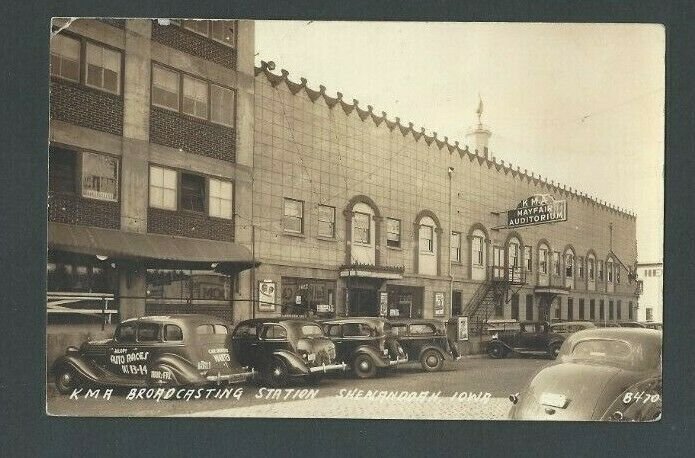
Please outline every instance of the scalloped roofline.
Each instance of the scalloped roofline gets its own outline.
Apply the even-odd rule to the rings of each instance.
[[[480,166],[485,165],[489,168],[494,167],[499,172],[506,174],[511,173],[514,178],[518,178],[565,197],[571,197],[631,219],[636,219],[636,213],[592,196],[568,186],[554,181],[526,169],[522,171],[519,165],[514,169],[511,163],[505,164],[504,160],[497,161],[495,155],[490,158],[484,156],[485,152],[476,150],[470,152],[468,144],[461,148],[458,141],[450,142],[446,135],[443,140],[438,138],[437,131],[427,136],[425,127],[421,127],[418,132],[414,127],[414,123],[402,124],[399,117],[395,117],[390,121],[386,112],[382,111],[380,116],[375,113],[372,105],[367,105],[367,110],[360,109],[358,99],[353,99],[351,103],[343,101],[343,93],[337,92],[335,98],[327,95],[325,86],[319,84],[319,91],[309,88],[307,79],[301,77],[299,84],[289,79],[289,72],[282,68],[279,74],[272,73],[267,62],[262,60],[260,66],[254,66],[254,77],[263,74],[273,88],[284,82],[292,95],[297,95],[302,89],[313,103],[321,97],[330,109],[339,104],[347,116],[354,112],[364,121],[370,118],[377,127],[384,125],[391,131],[398,129],[404,137],[410,134],[416,142],[422,139],[430,146],[433,142],[441,151],[445,146],[451,154],[457,152],[460,158],[467,157],[471,162],[477,161]]]

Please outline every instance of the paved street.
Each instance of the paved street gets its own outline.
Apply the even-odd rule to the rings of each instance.
[[[105,416],[168,416],[172,415],[234,417],[389,418],[438,419],[504,419],[511,405],[507,399],[508,394],[520,391],[535,373],[550,362],[546,359],[512,358],[493,360],[486,357],[469,357],[456,362],[449,362],[444,371],[437,373],[423,373],[417,364],[409,364],[375,379],[361,380],[338,375],[325,378],[318,386],[308,386],[298,383],[281,390],[274,391],[255,385],[244,385],[215,399],[217,390],[207,399],[204,390],[199,400],[189,394],[189,399],[133,399],[136,393],[128,390],[117,390],[109,397],[102,388],[96,396],[94,391],[86,398],[87,389],[79,393],[76,399],[58,394],[51,383],[48,387],[47,412],[56,415]]]

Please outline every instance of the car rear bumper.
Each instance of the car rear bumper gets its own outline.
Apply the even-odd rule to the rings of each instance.
[[[330,371],[335,371],[340,370],[344,371],[347,369],[347,365],[343,363],[338,364],[327,364],[329,365],[324,364],[317,366],[309,367],[309,373],[315,373],[319,372],[326,373]]]

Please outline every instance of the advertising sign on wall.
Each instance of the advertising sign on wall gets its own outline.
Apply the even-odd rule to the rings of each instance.
[[[385,316],[387,315],[388,303],[388,293],[384,291],[385,292],[380,292],[379,313],[380,316]]]
[[[434,315],[437,316],[444,316],[445,310],[444,292],[436,292],[434,298],[435,296],[434,303]]]
[[[458,333],[457,337],[458,341],[466,341],[469,339],[468,330],[468,316],[458,316],[458,327],[457,331]]]
[[[259,310],[264,311],[275,311],[276,294],[276,285],[274,281],[268,280],[264,280],[259,282]]]
[[[521,201],[514,210],[507,210],[507,227],[511,228],[565,221],[567,220],[567,205],[566,200],[556,200],[550,195],[535,195]]]

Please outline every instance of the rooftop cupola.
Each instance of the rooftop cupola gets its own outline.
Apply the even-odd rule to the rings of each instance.
[[[478,119],[477,125],[471,127],[466,135],[467,142],[472,149],[476,150],[487,158],[488,158],[488,141],[492,134],[489,128],[481,123],[481,118],[483,111],[483,103],[479,95],[479,104],[476,112]]]

